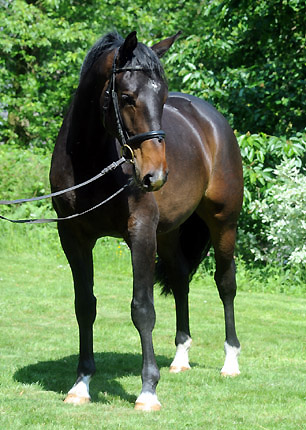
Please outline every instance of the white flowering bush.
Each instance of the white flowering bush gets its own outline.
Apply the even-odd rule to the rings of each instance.
[[[306,251],[306,172],[297,167],[294,160],[288,160],[274,170],[275,179],[262,200],[256,200],[250,205],[250,209],[256,212],[262,223],[262,234],[264,247],[255,247],[251,249],[256,259],[272,263],[277,263],[289,267],[301,265],[301,270],[305,271]]]

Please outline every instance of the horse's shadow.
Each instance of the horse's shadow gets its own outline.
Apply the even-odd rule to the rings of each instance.
[[[91,397],[93,402],[99,402],[108,403],[109,396],[114,396],[131,403],[135,402],[137,396],[127,393],[118,380],[123,377],[132,375],[137,376],[141,375],[142,358],[141,354],[109,352],[95,353],[95,359],[97,371],[90,385]],[[49,391],[66,394],[71,387],[76,377],[74,370],[78,361],[78,355],[72,355],[57,360],[40,362],[23,367],[16,371],[14,375],[14,379],[19,382],[26,384],[38,383],[44,390]],[[170,365],[171,360],[165,356],[157,355],[156,360],[159,368],[166,367]]]

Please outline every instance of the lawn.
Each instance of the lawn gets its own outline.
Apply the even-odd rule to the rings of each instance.
[[[80,407],[64,404],[63,398],[74,382],[78,348],[78,336],[73,303],[73,291],[70,270],[58,244],[54,242],[54,230],[41,237],[51,238],[50,247],[44,239],[39,239],[34,247],[27,238],[36,233],[26,227],[14,226],[20,233],[8,239],[7,230],[0,249],[1,265],[0,279],[1,295],[0,345],[1,349],[0,374],[0,428],[13,430],[22,428],[37,429],[162,429],[166,430],[197,429],[251,429],[306,429],[306,298],[291,295],[247,292],[247,287],[237,294],[236,305],[237,330],[242,346],[240,365],[241,375],[236,378],[222,378],[219,373],[223,363],[224,320],[222,306],[211,277],[196,277],[191,286],[190,303],[191,325],[193,344],[190,354],[192,370],[177,375],[167,372],[174,354],[174,305],[172,297],[161,297],[157,287],[155,294],[157,321],[154,333],[155,350],[161,373],[158,395],[163,407],[159,413],[134,412],[133,404],[141,388],[140,372],[141,368],[140,341],[130,318],[130,306],[132,283],[128,249],[116,239],[97,245],[95,255],[95,291],[98,301],[98,314],[94,330],[97,372],[91,384],[92,403]]]

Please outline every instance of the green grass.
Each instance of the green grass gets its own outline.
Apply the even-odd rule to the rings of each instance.
[[[95,293],[98,299],[98,314],[94,329],[97,372],[91,384],[92,403],[79,407],[64,404],[62,400],[74,381],[78,349],[78,336],[73,303],[73,290],[70,271],[59,245],[55,240],[56,232],[53,227],[39,229],[39,234],[30,226],[14,226],[12,233],[7,226],[2,229],[0,256],[1,260],[0,283],[1,292],[0,347],[0,428],[13,430],[22,428],[37,429],[163,429],[167,430],[194,429],[242,429],[293,429],[306,429],[306,297],[248,292],[249,286],[245,286],[236,299],[237,330],[242,346],[240,361],[241,375],[237,378],[225,379],[218,375],[223,363],[224,322],[222,306],[211,277],[196,277],[191,286],[190,301],[191,326],[193,345],[190,354],[192,370],[178,375],[169,374],[168,369],[174,354],[174,334],[175,320],[173,299],[161,297],[157,288],[155,295],[157,320],[154,336],[155,350],[161,373],[161,380],[158,386],[158,395],[163,407],[159,413],[144,413],[133,411],[133,404],[141,388],[140,372],[141,368],[140,341],[130,318],[130,306],[132,282],[128,250],[117,240],[108,240],[98,244],[95,254]]]

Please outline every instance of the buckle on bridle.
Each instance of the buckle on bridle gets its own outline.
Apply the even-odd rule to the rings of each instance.
[[[127,159],[130,163],[134,164],[134,157],[135,159],[134,153],[132,149],[129,145],[125,144],[124,143],[121,147],[121,155]]]

